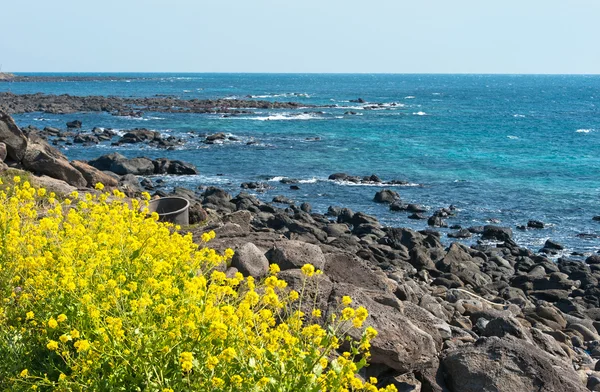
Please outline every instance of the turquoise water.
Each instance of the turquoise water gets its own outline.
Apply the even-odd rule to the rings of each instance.
[[[572,251],[589,252],[600,249],[600,240],[578,238],[577,233],[600,234],[600,222],[592,221],[592,217],[600,214],[600,76],[421,75],[209,74],[119,74],[117,78],[99,81],[0,83],[0,91],[82,95],[151,96],[164,93],[186,99],[255,97],[259,99],[302,102],[308,104],[338,106],[292,110],[256,110],[252,115],[224,118],[218,115],[147,113],[140,119],[117,117],[104,113],[79,113],[71,115],[23,114],[14,116],[19,125],[64,126],[67,121],[79,118],[87,131],[96,126],[125,130],[141,126],[186,138],[187,144],[174,152],[135,146],[112,147],[106,144],[93,147],[72,146],[63,152],[71,159],[89,159],[117,150],[127,156],[164,156],[194,162],[202,173],[198,176],[167,179],[170,185],[218,185],[236,193],[243,181],[268,181],[275,188],[259,196],[266,199],[282,193],[299,201],[310,201],[315,211],[324,212],[329,205],[341,205],[376,215],[387,224],[424,229],[427,222],[409,220],[406,213],[388,211],[387,207],[371,202],[377,187],[337,184],[326,180],[330,173],[345,172],[355,175],[377,174],[385,180],[400,179],[421,186],[395,187],[405,201],[424,204],[432,210],[453,204],[460,209],[458,216],[447,221],[451,224],[466,226],[484,224],[492,218],[511,228],[536,218],[550,224],[545,230],[514,231],[518,241],[537,250],[548,237],[563,243]],[[205,133],[228,132],[241,141],[207,146],[189,131]],[[278,176],[302,179],[298,192],[278,182]],[[382,103],[376,110],[364,110],[372,103]],[[348,102],[361,97],[369,104]],[[250,140],[258,141],[253,145],[245,145]]]

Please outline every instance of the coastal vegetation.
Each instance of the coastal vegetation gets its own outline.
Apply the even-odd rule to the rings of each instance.
[[[36,188],[19,176],[0,181],[0,353],[0,390],[113,391],[344,391],[377,391],[375,379],[362,380],[355,376],[369,358],[370,341],[378,334],[374,329],[363,325],[368,315],[365,307],[353,306],[351,297],[343,297],[334,312],[324,314],[307,300],[306,282],[322,273],[309,263],[301,267],[304,283],[301,291],[289,290],[286,282],[278,278],[279,266],[271,265],[268,277],[259,281],[236,272],[232,277],[223,272],[234,253],[230,248],[220,254],[206,245],[214,236],[214,232],[204,233],[200,247],[175,226],[160,222],[156,213],[149,215],[144,211],[149,195],[126,202],[122,191],[104,192],[102,183],[97,184],[96,192],[74,193],[63,199],[43,188]],[[360,339],[345,338],[350,330],[359,332]],[[395,386],[387,386],[386,391],[396,390]]]

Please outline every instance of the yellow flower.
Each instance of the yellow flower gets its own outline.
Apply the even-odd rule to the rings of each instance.
[[[71,336],[67,335],[68,334],[64,334],[60,336],[59,339],[62,343],[66,343],[71,340]]]
[[[308,277],[312,277],[314,275],[315,271],[315,267],[311,264],[305,264],[301,269],[302,273],[306,276]]]
[[[50,340],[47,344],[46,346],[49,350],[54,351],[56,351],[58,348],[58,342],[54,341],[55,340]]]
[[[269,269],[269,271],[271,275],[275,275],[280,272],[280,267],[276,264],[270,264]]]
[[[270,384],[271,379],[268,377],[262,377],[258,382],[257,384],[259,388],[265,387],[269,382]]]
[[[77,352],[84,352],[89,350],[91,346],[88,340],[80,340],[76,342],[75,341],[74,347],[76,348]]]
[[[58,322],[53,318],[50,318],[50,319],[47,324],[49,328],[54,329],[58,326]]]
[[[291,301],[295,301],[298,300],[299,296],[299,293],[297,291],[293,290],[291,290],[289,294],[289,298]]]
[[[26,319],[29,320],[30,320],[34,319],[35,315],[36,314],[32,311],[30,311],[26,313]]]
[[[314,309],[312,312],[312,316],[315,318],[320,318],[321,316],[321,310],[317,309]]]
[[[77,339],[80,337],[80,334],[78,330],[76,329],[74,329],[70,331],[70,334],[72,338]]]
[[[95,184],[95,189],[99,190],[103,190],[104,188],[104,184],[103,184],[100,182],[99,182]]]
[[[63,322],[67,320],[67,316],[64,314],[60,314],[57,318],[58,323]]]
[[[67,379],[67,376],[63,373],[61,373],[58,378],[59,381],[63,381]]]
[[[28,369],[23,369],[20,373],[20,377],[24,378],[28,376]]]
[[[211,381],[212,386],[215,388],[219,388],[225,385],[225,381],[222,379],[217,377],[213,377]]]
[[[342,299],[342,304],[345,306],[351,305],[352,301],[351,297],[347,296],[343,296]]]
[[[21,180],[20,176],[14,176],[13,178],[13,182],[16,183],[20,183],[21,181]]]

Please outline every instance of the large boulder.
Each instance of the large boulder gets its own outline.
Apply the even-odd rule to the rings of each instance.
[[[390,204],[398,200],[400,200],[400,195],[396,192],[392,190],[386,189],[385,189],[376,193],[374,197],[374,201],[378,203],[386,203]]]
[[[266,255],[269,261],[272,263],[278,264],[282,270],[297,268],[301,268],[304,264],[311,264],[318,269],[323,269],[325,262],[325,257],[322,251],[318,246],[300,241],[291,240],[278,244],[269,250]]]
[[[97,169],[82,161],[73,160],[75,161],[71,161],[71,165],[81,173],[87,182],[87,187],[95,187],[96,183],[101,183],[107,187],[116,187],[118,183],[117,179]]]
[[[399,300],[393,295],[380,292],[360,289],[354,286],[345,284],[337,284],[334,288],[329,307],[329,315],[339,309],[342,296],[348,295],[353,299],[352,307],[364,306],[370,314],[364,324],[371,326],[378,331],[378,335],[371,341],[371,365],[383,365],[399,372],[407,372],[426,367],[437,357],[440,346],[431,335],[437,333],[436,327],[429,325],[421,325],[419,320],[412,319],[412,313],[405,308],[405,303]],[[348,333],[353,339],[360,339],[362,332],[358,330],[352,329]]]
[[[31,133],[27,145],[27,149],[23,157],[22,162],[23,166],[28,170],[38,174],[43,174],[53,178],[62,180],[75,187],[85,187],[87,182],[83,175],[77,169],[72,166],[64,155],[54,148],[50,146],[47,142],[36,134]]]
[[[448,385],[452,391],[471,392],[505,392],[528,391],[561,392],[582,392],[586,389],[571,365],[541,350],[534,345],[513,337],[492,337],[479,339],[474,345],[466,345],[447,352],[442,360],[442,364]]]
[[[96,159],[89,162],[90,165],[101,171],[111,171],[117,174],[122,175],[132,174],[135,175],[149,175],[154,174],[154,166],[153,161],[148,158],[141,157],[129,159],[118,153],[112,153],[110,154],[104,155]]]
[[[191,175],[198,174],[198,171],[195,166],[190,163],[185,162],[178,160],[170,160],[166,158],[160,158],[153,161],[155,174],[162,174],[185,175]]]
[[[330,253],[326,255],[326,260],[323,272],[334,282],[339,282],[351,284],[360,287],[371,290],[390,291],[392,288],[386,275],[379,268],[375,269],[369,265],[366,261],[354,255],[347,253]]]
[[[7,156],[13,160],[19,162],[22,160],[25,154],[27,146],[27,139],[23,133],[8,114],[0,110],[0,142],[6,143]]]
[[[240,272],[246,276],[252,276],[256,278],[261,278],[267,275],[269,271],[269,262],[261,250],[257,248],[255,244],[248,242],[235,251],[234,255],[231,262],[231,266],[237,268],[239,272]]]

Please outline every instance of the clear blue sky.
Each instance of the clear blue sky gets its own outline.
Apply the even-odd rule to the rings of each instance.
[[[173,72],[371,72],[410,73],[600,73],[600,0],[410,0],[228,0],[172,0],[168,1],[148,0],[8,0],[3,2],[0,29],[0,61],[3,71],[14,72],[104,71]]]

